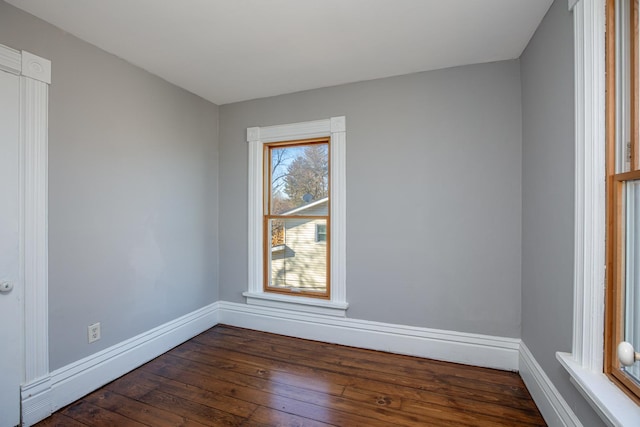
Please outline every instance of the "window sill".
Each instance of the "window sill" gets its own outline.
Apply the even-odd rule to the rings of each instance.
[[[243,295],[247,300],[247,304],[263,306],[274,308],[287,309],[311,313],[328,315],[339,317],[345,317],[348,303],[344,302],[335,302],[313,298],[293,296],[269,293],[264,293],[244,292]]]
[[[578,364],[569,353],[563,353],[557,352],[556,356],[559,361],[571,376],[571,381],[599,415],[608,425],[615,426],[636,426],[640,425],[640,407],[615,385],[609,380],[605,374],[591,371]]]

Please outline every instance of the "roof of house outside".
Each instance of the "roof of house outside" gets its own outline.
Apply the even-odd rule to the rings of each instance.
[[[287,215],[293,215],[313,207],[320,205],[320,204],[328,202],[328,197],[325,197],[314,202],[298,207],[286,212],[279,214],[284,216]]]

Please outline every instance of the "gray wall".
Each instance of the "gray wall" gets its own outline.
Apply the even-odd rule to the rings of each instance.
[[[565,0],[556,0],[532,39],[521,58],[523,133],[523,146],[522,299],[522,338],[544,370],[585,425],[602,425],[601,421],[569,381],[568,375],[555,358],[555,351],[571,352],[573,312],[574,164],[574,97],[573,58],[573,21]]]
[[[350,305],[348,316],[353,318],[512,337],[520,337],[521,159],[521,110],[519,61],[509,61],[428,72],[328,88],[220,106],[220,220],[220,299],[243,303],[241,292],[247,290],[247,127],[282,124],[347,115],[347,295]]]
[[[49,255],[50,365],[55,369],[218,300],[217,211],[218,107],[90,45],[5,3],[0,0],[0,43],[19,49],[24,49],[53,61],[53,82],[50,89],[49,178]],[[93,344],[87,344],[87,324],[102,322],[102,340]]]

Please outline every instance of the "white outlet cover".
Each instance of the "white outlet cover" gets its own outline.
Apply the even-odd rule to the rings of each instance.
[[[88,326],[88,342],[91,343],[96,341],[100,339],[100,323],[98,322]]]

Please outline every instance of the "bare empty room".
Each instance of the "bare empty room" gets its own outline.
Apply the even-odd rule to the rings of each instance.
[[[562,426],[640,426],[640,281],[639,266],[640,220],[640,151],[638,1],[625,0],[187,0],[179,2],[143,0],[0,0],[0,195],[0,330],[0,427],[43,425],[539,425]]]

